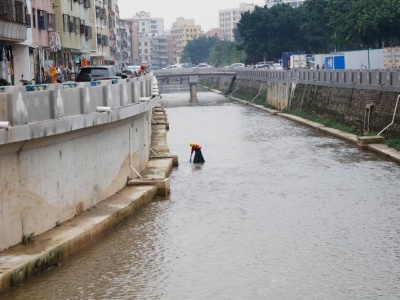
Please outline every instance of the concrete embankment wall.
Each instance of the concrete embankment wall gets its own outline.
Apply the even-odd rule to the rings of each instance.
[[[21,242],[24,235],[38,235],[73,217],[114,194],[126,185],[128,178],[136,178],[138,172],[144,169],[149,159],[151,132],[151,112],[159,99],[150,99],[152,76],[132,79],[112,84],[108,81],[92,87],[89,83],[82,83],[74,87],[59,85],[48,85],[49,90],[26,92],[25,87],[7,87],[0,95],[0,121],[10,121],[11,128],[0,129],[0,251]],[[98,105],[109,108],[108,112],[97,112]]]
[[[348,126],[354,126],[360,134],[365,131],[374,132],[379,132],[388,126],[394,119],[394,123],[384,131],[383,135],[390,137],[400,137],[400,103],[395,114],[397,101],[400,91],[399,73],[390,72],[384,75],[378,72],[327,72],[323,71],[313,73],[309,72],[279,71],[241,71],[232,81],[232,76],[215,76],[201,77],[200,84],[247,100],[272,106],[280,110],[290,109],[295,110],[301,110],[307,113],[321,118],[334,120]]]

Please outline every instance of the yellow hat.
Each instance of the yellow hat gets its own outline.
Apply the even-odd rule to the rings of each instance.
[[[192,143],[188,144],[192,147],[194,144],[195,143]]]

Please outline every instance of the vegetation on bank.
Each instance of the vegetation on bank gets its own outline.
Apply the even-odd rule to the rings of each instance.
[[[317,116],[308,113],[302,110],[296,109],[285,109],[281,111],[288,114],[295,115],[308,120],[318,123],[322,124],[328,127],[337,129],[346,132],[357,135],[364,135],[362,128],[355,126],[350,126],[342,124],[339,120],[328,118],[321,118]],[[235,91],[231,96],[233,96],[242,100],[254,103],[255,104],[264,106],[264,107],[276,110],[280,110],[278,108],[272,105],[265,103],[265,100],[267,95],[267,91],[263,90],[258,96],[252,97],[239,91]],[[385,144],[390,147],[399,151],[400,151],[400,138],[394,137],[383,136],[385,137]],[[203,85],[211,88],[211,85],[204,81]],[[367,135],[376,135],[376,132],[371,132]]]
[[[317,116],[309,114],[306,112],[298,109],[294,110],[283,110],[282,112],[298,116],[302,118],[322,124],[328,127],[337,129],[346,132],[357,135],[364,135],[362,128],[355,126],[348,126],[343,124],[339,121],[334,119],[326,118],[321,118]],[[235,93],[235,97],[261,105],[271,109],[280,110],[275,107],[264,102],[265,97],[265,93],[261,95],[252,101],[249,96],[245,96],[239,93]],[[399,151],[400,151],[400,138],[392,137],[385,137],[385,144],[390,147]],[[369,135],[376,135],[377,133],[370,132]]]

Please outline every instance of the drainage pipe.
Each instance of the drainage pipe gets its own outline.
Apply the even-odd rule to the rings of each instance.
[[[231,94],[232,96],[238,89],[238,88],[240,81],[238,81],[236,88]]]
[[[261,85],[259,91],[259,93],[250,101],[252,102],[261,94],[262,86],[263,86],[263,82],[262,80]]]
[[[393,119],[392,117],[392,122],[380,132],[376,135],[379,136],[381,136],[379,135],[383,132],[392,125],[393,125],[395,118],[396,114],[399,101],[400,97],[400,95],[398,95],[396,105],[394,110]]]
[[[132,135],[132,129],[134,128],[130,127],[129,130],[129,144],[130,160],[130,167],[138,176],[142,181],[142,177],[138,171],[133,167],[132,150],[132,140],[133,142]]]
[[[154,155],[158,155],[157,151],[156,153],[150,146],[150,150]]]

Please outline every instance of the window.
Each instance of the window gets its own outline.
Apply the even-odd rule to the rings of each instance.
[[[73,16],[69,16],[69,32],[74,32],[75,30],[75,18]]]
[[[80,33],[81,35],[85,34],[85,22],[82,18],[80,21]]]
[[[26,26],[27,28],[31,28],[31,15],[30,14],[26,14]]]
[[[36,10],[34,9],[32,9],[32,18],[33,28],[36,28]]]
[[[44,30],[47,26],[46,27],[47,19],[47,14],[46,12],[42,10],[39,10],[37,11],[38,15],[38,27],[40,30]]]
[[[63,14],[63,31],[69,31],[69,16],[67,14]]]
[[[86,41],[87,40],[92,38],[92,28],[89,26],[85,26],[85,34],[84,32],[85,36]]]
[[[55,15],[53,14],[47,14],[47,30],[50,31],[56,31],[55,24]]]
[[[76,34],[80,34],[81,30],[80,25],[81,27],[81,23],[80,18],[75,17],[74,19],[75,25],[74,24],[75,28],[74,26],[75,32]]]

